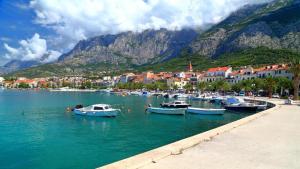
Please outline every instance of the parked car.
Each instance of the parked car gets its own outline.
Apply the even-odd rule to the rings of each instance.
[[[245,91],[240,91],[239,94],[239,96],[245,96]]]
[[[272,95],[272,98],[280,98],[279,94],[277,93],[276,93]]]

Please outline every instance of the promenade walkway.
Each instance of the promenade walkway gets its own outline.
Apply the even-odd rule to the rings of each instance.
[[[270,110],[239,121],[209,132],[171,144],[118,162],[103,167],[103,169],[131,169],[135,168],[144,169],[233,169],[300,169],[300,105],[283,105],[282,101],[276,100],[271,101],[279,105],[271,110]],[[174,149],[184,146],[196,140],[202,139],[206,137],[210,138],[193,146],[189,145],[176,153],[174,153]]]
[[[276,111],[261,117],[247,124],[243,125],[228,132],[218,135],[208,142],[202,143],[192,148],[185,150],[182,154],[169,156],[155,163],[149,164],[141,169],[204,169],[208,168],[211,169],[300,169],[300,106],[292,105],[281,105]]]

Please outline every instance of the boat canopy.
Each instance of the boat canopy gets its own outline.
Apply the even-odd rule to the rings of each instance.
[[[232,98],[227,98],[226,103],[229,104],[235,104],[240,103],[240,100],[234,97],[230,97]]]

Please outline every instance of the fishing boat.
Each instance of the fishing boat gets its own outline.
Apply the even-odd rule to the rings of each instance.
[[[226,109],[216,109],[206,108],[202,108],[188,107],[186,111],[189,113],[197,114],[208,115],[223,115]]]
[[[184,115],[185,113],[185,109],[179,108],[181,109],[175,108],[168,108],[156,107],[152,107],[150,104],[149,106],[146,110],[147,112],[152,113],[160,114],[173,115]]]
[[[80,105],[76,106],[73,110],[74,114],[79,115],[90,116],[107,117],[113,117],[117,116],[118,112],[120,112],[120,109],[113,109],[110,105],[106,104],[96,104],[86,107],[84,107]]]
[[[166,108],[186,108],[190,106],[191,106],[191,105],[183,101],[173,101],[175,102],[165,103],[160,104],[161,107]]]

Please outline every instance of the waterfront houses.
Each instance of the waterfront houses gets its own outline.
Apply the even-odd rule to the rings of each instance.
[[[229,74],[228,78],[227,76],[227,81],[232,84],[235,84],[240,82],[240,81],[253,79],[258,78],[262,78],[271,77],[275,78],[276,77],[283,77],[292,80],[293,78],[293,74],[289,72],[289,71],[288,65],[284,64],[280,64],[278,65],[271,65],[258,68],[254,69],[254,68],[250,66],[244,67]]]
[[[259,67],[254,68],[251,66],[245,66],[235,70],[230,66],[210,68],[206,71],[198,72],[194,72],[190,63],[186,72],[162,72],[154,73],[153,71],[149,71],[140,73],[127,72],[123,74],[114,76],[92,77],[75,76],[57,77],[51,77],[28,79],[24,77],[20,77],[16,79],[8,81],[5,81],[4,78],[0,78],[0,85],[4,86],[8,88],[19,88],[21,84],[26,84],[27,87],[32,88],[57,88],[64,87],[68,86],[74,88],[112,88],[119,83],[136,83],[149,84],[157,82],[166,83],[169,89],[184,89],[187,84],[191,84],[194,87],[201,82],[205,82],[209,83],[214,82],[221,80],[225,80],[231,84],[235,84],[240,82],[244,80],[248,80],[257,78],[276,77],[284,77],[293,80],[293,74],[289,72],[289,68],[287,64],[270,65]]]

